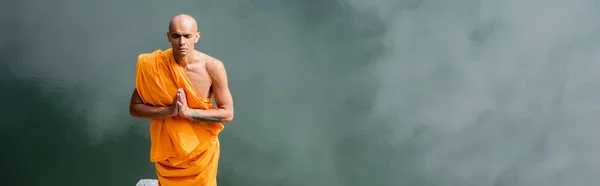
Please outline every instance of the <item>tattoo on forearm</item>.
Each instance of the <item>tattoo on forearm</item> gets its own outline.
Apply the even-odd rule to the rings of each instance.
[[[213,116],[203,116],[197,113],[198,112],[193,112],[191,118],[196,121],[201,122],[220,122],[222,121],[221,118],[220,118]]]

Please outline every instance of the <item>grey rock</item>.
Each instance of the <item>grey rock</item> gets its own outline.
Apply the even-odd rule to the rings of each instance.
[[[136,186],[158,186],[158,181],[155,179],[142,179],[137,182]]]

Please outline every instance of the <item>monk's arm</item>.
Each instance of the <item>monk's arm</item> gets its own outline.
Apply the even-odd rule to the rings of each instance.
[[[232,119],[231,115],[227,110],[222,108],[218,108],[218,109],[205,110],[199,109],[191,109],[191,115],[187,118],[200,122],[218,122],[227,123],[231,121]]]
[[[202,122],[217,122],[228,123],[233,120],[234,113],[233,100],[228,85],[228,80],[227,76],[226,71],[222,62],[218,60],[214,60],[207,63],[207,70],[212,80],[213,92],[214,97],[217,109],[204,110],[198,109],[191,109],[191,113],[189,117],[191,119]]]
[[[158,119],[162,119],[175,116],[177,115],[177,107],[171,106],[163,107],[157,106],[153,106],[144,104],[136,89],[135,89],[131,97],[130,106],[130,115],[137,118]]]

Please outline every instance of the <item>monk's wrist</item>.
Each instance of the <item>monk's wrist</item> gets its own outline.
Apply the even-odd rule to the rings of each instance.
[[[192,109],[189,109],[185,111],[181,111],[183,112],[181,113],[184,118],[188,119],[192,119],[192,115],[193,111],[190,110]]]

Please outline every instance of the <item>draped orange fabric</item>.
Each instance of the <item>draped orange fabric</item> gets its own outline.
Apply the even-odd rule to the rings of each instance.
[[[216,186],[216,179],[220,148],[218,134],[225,127],[220,123],[197,122],[177,116],[171,118],[151,120],[150,125],[151,144],[150,161],[155,163],[158,180],[161,186],[182,186],[186,185],[203,186]],[[179,65],[175,61],[170,48],[164,51],[158,49],[150,53],[143,53],[138,56],[136,71],[136,88],[141,98],[145,104],[157,106],[167,106],[173,103],[178,88],[183,88],[186,93],[189,107],[196,109],[216,109],[209,98],[204,98],[199,95]]]

